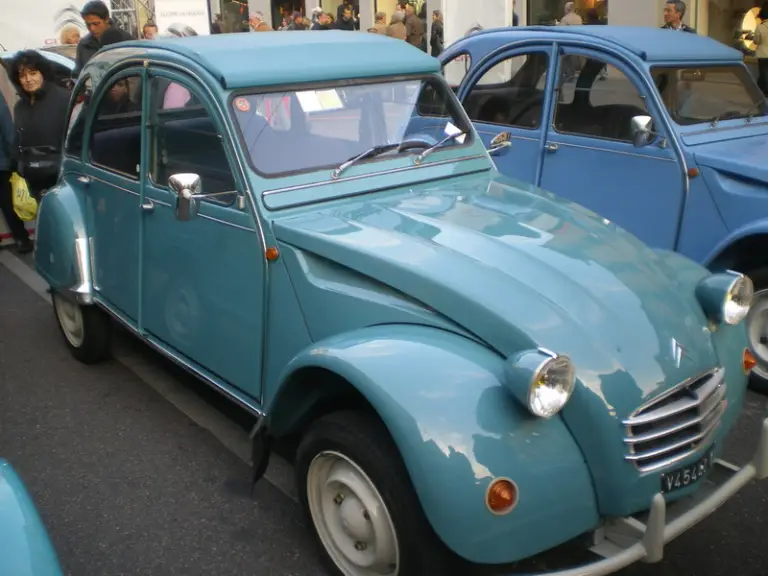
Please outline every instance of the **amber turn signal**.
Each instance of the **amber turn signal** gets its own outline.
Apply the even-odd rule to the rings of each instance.
[[[486,496],[486,503],[490,511],[495,514],[500,515],[506,514],[510,512],[516,507],[519,495],[517,485],[511,480],[504,478],[500,478],[493,481],[488,488]]]
[[[698,168],[692,167],[688,169],[688,175],[690,178],[694,178],[698,176],[699,176],[700,172]]]
[[[743,356],[743,367],[746,374],[747,374],[757,365],[757,360],[749,349],[744,349]]]
[[[269,261],[274,261],[278,259],[279,257],[279,250],[275,247],[268,247],[265,252],[266,259]]]

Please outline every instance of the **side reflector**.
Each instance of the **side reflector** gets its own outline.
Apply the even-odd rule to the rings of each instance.
[[[497,515],[503,515],[509,513],[516,507],[519,497],[517,485],[511,480],[504,478],[500,478],[493,481],[488,488],[486,495],[486,505],[491,512]]]
[[[757,363],[756,359],[749,349],[745,349],[743,353],[743,367],[746,374],[748,374],[755,367]]]
[[[279,257],[279,252],[278,248],[274,247],[268,247],[265,252],[266,259],[269,261],[276,261]]]

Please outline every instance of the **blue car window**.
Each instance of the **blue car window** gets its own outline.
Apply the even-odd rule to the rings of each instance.
[[[170,176],[180,173],[194,173],[200,175],[202,192],[206,194],[225,192],[231,193],[202,199],[203,201],[222,205],[230,205],[235,201],[237,188],[225,150],[216,126],[206,108],[200,102],[189,87],[162,77],[156,77],[151,80],[150,91],[152,98],[152,128],[150,142],[150,177],[157,186],[166,187]]]
[[[84,113],[90,104],[92,89],[91,87],[92,83],[90,78],[86,78],[84,82],[79,86],[73,98],[65,133],[65,144],[64,151],[65,155],[80,158],[82,153],[83,143],[83,138],[86,114]]]
[[[115,172],[132,179],[138,179],[141,161],[142,80],[140,76],[129,76],[120,78],[113,82],[102,96],[97,106],[96,116],[93,122],[89,145],[90,159],[93,164],[107,170]]]
[[[643,98],[632,82],[620,69],[598,59],[567,55],[561,58],[558,97],[554,119],[554,128],[561,133],[625,142],[632,142],[631,119],[635,116],[649,114]]]
[[[503,60],[485,72],[470,90],[464,101],[464,106],[473,121],[491,124],[507,125],[527,129],[536,129],[540,127],[542,120],[549,57],[546,52],[537,51],[527,54],[519,54]]]

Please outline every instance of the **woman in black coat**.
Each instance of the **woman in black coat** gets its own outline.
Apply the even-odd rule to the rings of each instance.
[[[444,48],[444,31],[443,16],[441,10],[434,10],[432,19],[433,19],[430,38],[431,50],[431,55],[435,57],[439,56],[442,52]]]
[[[27,50],[21,52],[14,58],[10,76],[18,91],[20,98],[14,107],[14,121],[18,151],[18,171],[26,180],[31,193],[38,199],[42,192],[56,183],[62,158],[62,143],[67,115],[70,93],[55,82],[48,60],[35,50]]]

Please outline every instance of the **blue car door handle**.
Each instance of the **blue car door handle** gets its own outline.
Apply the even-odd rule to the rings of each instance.
[[[152,200],[146,200],[145,202],[140,205],[141,209],[146,212],[150,212],[154,211],[155,206]]]

